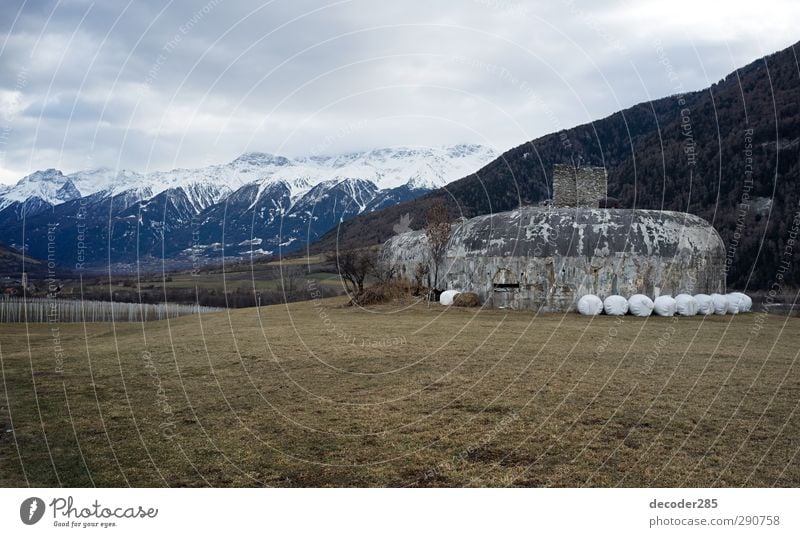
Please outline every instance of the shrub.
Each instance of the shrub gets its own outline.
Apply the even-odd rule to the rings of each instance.
[[[386,282],[374,285],[367,288],[362,292],[353,297],[349,303],[352,306],[356,305],[365,306],[381,304],[406,297],[410,295],[410,289],[407,281],[399,279],[393,279]]]
[[[366,306],[382,304],[390,301],[390,297],[385,292],[382,286],[374,286],[364,290],[362,293],[352,298],[349,304],[352,306]]]
[[[468,292],[462,292],[455,296],[453,303],[453,306],[464,307],[479,307],[481,304],[478,295],[474,293]]]

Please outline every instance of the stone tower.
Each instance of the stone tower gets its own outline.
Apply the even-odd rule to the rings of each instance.
[[[576,167],[570,164],[555,164],[553,171],[553,207],[560,208],[580,207],[587,208],[599,208],[599,201],[607,197],[607,175],[604,167]]]

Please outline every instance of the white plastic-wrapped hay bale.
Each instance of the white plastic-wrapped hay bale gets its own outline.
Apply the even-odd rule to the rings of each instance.
[[[729,293],[725,295],[727,302],[726,313],[731,314],[738,314],[740,311],[740,298],[733,293]]]
[[[614,316],[625,315],[628,311],[629,307],[628,300],[624,297],[620,295],[609,295],[603,302],[603,306],[604,312],[608,315],[616,315]]]
[[[648,296],[641,294],[634,294],[628,300],[630,314],[640,317],[647,317],[651,315],[654,307],[654,303]]]
[[[676,314],[683,316],[693,316],[697,314],[698,310],[698,303],[692,295],[682,293],[675,296],[676,308]]]
[[[714,314],[719,315],[723,315],[727,313],[727,309],[728,301],[726,296],[716,293],[710,295],[713,305],[714,310]]]
[[[714,313],[714,305],[710,295],[704,294],[697,294],[693,296],[697,304],[697,314],[702,315],[709,315]]]
[[[752,298],[745,294],[744,297],[744,311],[746,312],[750,312],[752,308],[753,303]]]
[[[654,310],[657,315],[662,316],[670,317],[674,315],[676,311],[676,301],[672,296],[668,295],[661,295],[654,300]]]
[[[599,315],[603,310],[603,301],[596,295],[589,294],[581,297],[578,302],[578,311],[583,315],[591,315],[589,316]]]
[[[742,293],[736,292],[732,292],[734,293],[729,293],[725,296],[727,300],[727,313],[732,314],[738,314],[746,311],[746,300],[750,297],[748,297]],[[750,301],[750,305],[752,305],[752,301]]]
[[[441,293],[439,301],[441,305],[448,306],[452,305],[455,297],[457,295],[461,292],[460,291],[454,290],[447,290]]]
[[[730,294],[726,294],[727,306],[726,313],[731,314],[738,314],[740,311],[740,306],[738,297],[733,296]]]
[[[752,306],[752,299],[743,293],[737,292],[733,292],[726,295],[728,302],[727,312],[734,314],[751,311]]]

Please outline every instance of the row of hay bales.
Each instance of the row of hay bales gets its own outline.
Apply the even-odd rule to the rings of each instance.
[[[609,315],[621,315],[630,314],[641,317],[647,317],[654,313],[659,316],[670,317],[676,315],[684,316],[737,314],[751,311],[752,305],[752,299],[743,293],[733,292],[725,295],[721,294],[700,294],[692,295],[683,293],[673,297],[669,295],[661,295],[652,300],[647,295],[636,294],[627,299],[620,295],[611,295],[604,299],[592,294],[584,295],[578,302],[578,311],[583,315],[598,315],[602,313]]]

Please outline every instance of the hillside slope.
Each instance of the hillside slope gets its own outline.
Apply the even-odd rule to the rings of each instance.
[[[0,243],[0,275],[16,280],[20,279],[24,268],[30,278],[43,278],[47,276],[47,264],[40,260],[27,256],[16,250]]]
[[[741,68],[705,90],[667,97],[628,108],[598,121],[547,135],[514,148],[471,175],[409,202],[347,221],[310,247],[312,253],[350,246],[381,243],[410,221],[410,228],[422,228],[427,208],[438,198],[448,202],[454,215],[470,216],[508,210],[549,198],[553,163],[574,161],[606,166],[609,176],[609,195],[619,199],[621,207],[685,211],[705,218],[719,231],[728,249],[729,285],[736,288],[767,288],[776,280],[778,266],[786,261],[783,285],[800,286],[800,249],[790,247],[793,219],[798,211],[800,166],[800,81],[796,45]]]

